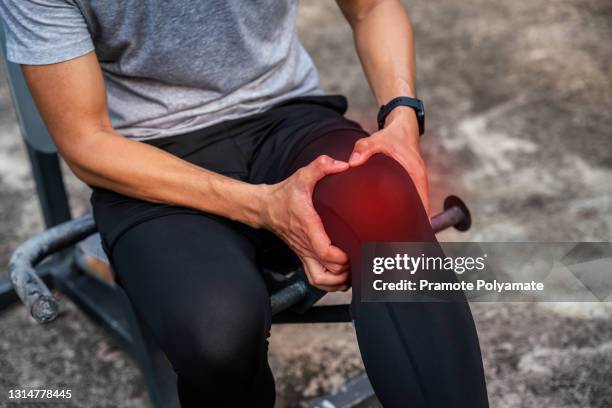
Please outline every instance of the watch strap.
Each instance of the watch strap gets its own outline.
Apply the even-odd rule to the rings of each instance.
[[[424,105],[422,101],[418,99],[414,98],[406,97],[396,97],[390,101],[385,105],[381,106],[377,116],[377,119],[379,130],[384,127],[386,118],[392,110],[399,106],[407,106],[413,108],[416,112],[420,135],[423,135],[424,131]]]

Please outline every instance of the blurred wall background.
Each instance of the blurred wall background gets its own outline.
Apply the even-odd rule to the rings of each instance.
[[[468,200],[476,220],[469,234],[443,233],[441,239],[496,241],[610,241],[612,237],[612,3],[607,0],[576,0],[492,2],[484,0],[405,1],[413,20],[417,45],[419,96],[427,102],[429,128],[422,145],[428,163],[434,211],[439,210],[444,195],[457,192]],[[492,407],[612,407],[612,306],[605,303],[560,304],[474,304],[473,309],[481,339]],[[61,382],[73,388],[72,406],[145,407],[147,397],[137,368],[111,341],[68,302],[64,302],[65,315],[53,324],[43,327],[35,325],[20,306],[0,314],[0,406],[7,404],[6,389],[27,385],[51,387]],[[334,388],[363,371],[350,324],[312,327],[275,327],[271,342],[271,358],[277,378],[280,407],[291,407]],[[333,1],[302,1],[299,22],[300,36],[319,67],[322,85],[327,92],[347,94],[351,105],[349,115],[374,131],[376,108],[353,48],[351,32]],[[4,76],[0,72],[0,274],[5,275],[8,258],[17,244],[43,228],[38,205]],[[75,215],[88,211],[88,190],[67,171],[66,176]]]

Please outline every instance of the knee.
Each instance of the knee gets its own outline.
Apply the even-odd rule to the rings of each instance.
[[[391,158],[382,154],[378,154],[371,157],[367,162],[360,166],[352,168],[344,172],[324,177],[316,186],[314,193],[314,199],[321,203],[333,201],[334,205],[347,209],[356,208],[362,212],[376,213],[382,210],[391,211],[397,210],[406,211],[406,206],[414,205],[414,201],[419,201],[417,190],[409,175],[398,162]]]
[[[363,210],[385,222],[393,221],[401,217],[405,217],[409,214],[413,215],[421,209],[422,205],[416,188],[411,177],[395,159],[382,154],[377,154],[361,166],[353,169],[353,174],[346,175],[353,178],[349,182],[358,183],[360,187],[354,194],[354,201],[363,202],[365,207]]]
[[[317,184],[312,200],[320,214],[330,209],[341,217],[360,238],[375,240],[406,240],[406,230],[422,228],[427,218],[415,186],[410,177],[400,164],[388,156],[379,154],[372,157],[364,164],[336,175],[327,176]]]
[[[265,362],[267,349],[267,338],[269,334],[271,320],[268,297],[251,296],[224,291],[213,294],[209,292],[201,295],[207,297],[206,302],[200,302],[199,306],[174,334],[178,342],[173,359],[169,355],[175,369],[184,381],[195,385],[220,386],[230,383],[248,385],[254,378]]]

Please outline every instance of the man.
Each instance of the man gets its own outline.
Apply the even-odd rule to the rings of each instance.
[[[8,59],[19,63],[42,116],[60,152],[75,174],[94,189],[91,199],[98,228],[117,277],[141,318],[149,325],[177,373],[179,397],[184,407],[274,406],[274,383],[267,360],[267,339],[270,327],[269,295],[259,270],[272,258],[290,255],[302,264],[311,283],[326,291],[344,290],[354,283],[353,316],[366,368],[379,397],[386,406],[486,406],[486,393],[475,330],[467,304],[368,304],[359,302],[359,244],[364,241],[436,241],[428,222],[427,176],[418,148],[423,112],[415,91],[415,62],[411,26],[405,9],[398,0],[342,0],[337,3],[353,29],[357,51],[381,110],[381,130],[369,136],[357,124],[343,117],[347,104],[342,96],[324,96],[319,88],[316,69],[296,36],[296,0],[123,1],[101,0],[0,0],[6,30]]]

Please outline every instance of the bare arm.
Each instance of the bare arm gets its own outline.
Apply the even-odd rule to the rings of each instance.
[[[412,26],[407,12],[399,0],[337,0],[342,11],[353,30],[356,48],[366,75],[379,106],[387,103],[392,99],[399,96],[416,97],[416,65]],[[357,155],[353,156],[350,162],[351,166],[363,164],[373,153],[386,153],[400,162],[411,176],[418,190],[426,210],[429,211],[427,177],[425,167],[420,155],[418,122],[414,110],[408,107],[398,107],[388,115],[384,129],[357,143],[354,151]]]
[[[258,186],[243,183],[203,169],[147,144],[129,140],[116,133],[112,128],[106,106],[106,97],[103,79],[95,54],[89,54],[63,63],[39,66],[23,66],[23,72],[41,114],[62,156],[76,175],[88,184],[116,191],[129,196],[149,201],[184,206],[224,216],[252,225],[256,224],[261,204]]]
[[[283,238],[302,259],[311,282],[327,290],[335,290],[347,279],[347,258],[343,252],[332,246],[312,205],[311,194],[317,180],[328,174],[345,170],[349,164],[336,162],[328,158],[322,158],[301,169],[283,182],[273,185],[253,185],[229,178],[194,165],[150,145],[127,139],[113,130],[108,113],[103,76],[95,54],[91,52],[81,57],[57,64],[22,67],[28,85],[43,119],[62,155],[77,177],[91,185],[106,188],[138,199],[187,207],[218,215],[257,227],[267,228]]]
[[[341,9],[347,20],[353,29],[356,47],[368,80],[376,98],[379,106],[398,96],[406,96],[415,97],[416,93],[415,78],[415,55],[412,28],[407,12],[399,0],[338,0]]]

